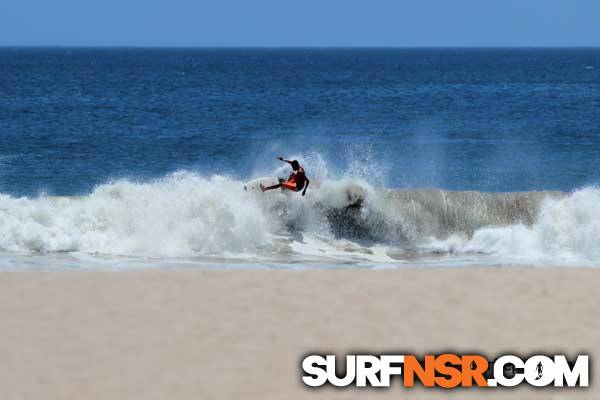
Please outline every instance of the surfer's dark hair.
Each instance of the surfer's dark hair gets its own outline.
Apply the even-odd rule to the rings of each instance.
[[[300,165],[298,161],[296,160],[294,160],[290,162],[291,166],[293,170],[298,170],[300,167]]]

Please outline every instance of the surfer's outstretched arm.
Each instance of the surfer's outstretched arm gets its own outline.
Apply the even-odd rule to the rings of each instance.
[[[285,162],[286,162],[290,164],[292,163],[292,161],[285,159],[282,157],[278,157],[279,160]]]
[[[306,182],[303,192],[302,191],[302,196],[304,196],[308,187],[310,183],[310,180],[305,176],[304,175]]]

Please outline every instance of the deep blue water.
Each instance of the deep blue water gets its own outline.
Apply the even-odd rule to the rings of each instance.
[[[243,179],[273,166],[275,156],[323,157],[332,176],[358,173],[388,187],[434,188],[503,191],[555,189],[568,190],[600,182],[600,49],[155,49],[0,48],[0,192],[16,195],[88,193],[95,185],[116,178],[149,179],[182,169],[208,174],[227,174]]]

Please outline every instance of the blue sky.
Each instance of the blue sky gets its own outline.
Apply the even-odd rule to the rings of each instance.
[[[600,46],[600,0],[421,0],[417,1],[387,0],[356,1],[352,0],[214,0],[5,0],[0,2],[0,45],[71,45],[96,46],[100,45],[135,46]]]

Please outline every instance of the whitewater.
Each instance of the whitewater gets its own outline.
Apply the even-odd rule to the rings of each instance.
[[[144,181],[120,180],[100,185],[85,196],[58,196],[14,197],[0,193],[0,269],[75,269],[98,268],[121,269],[143,267],[232,267],[269,268],[352,267],[388,268],[407,266],[522,265],[600,266],[600,188],[588,187],[571,192],[531,192],[493,193],[428,189],[407,190],[376,187],[359,178],[325,179],[310,187],[305,197],[289,192],[248,193],[243,190],[243,181],[225,176],[207,176],[187,171],[180,171],[159,179]]]

